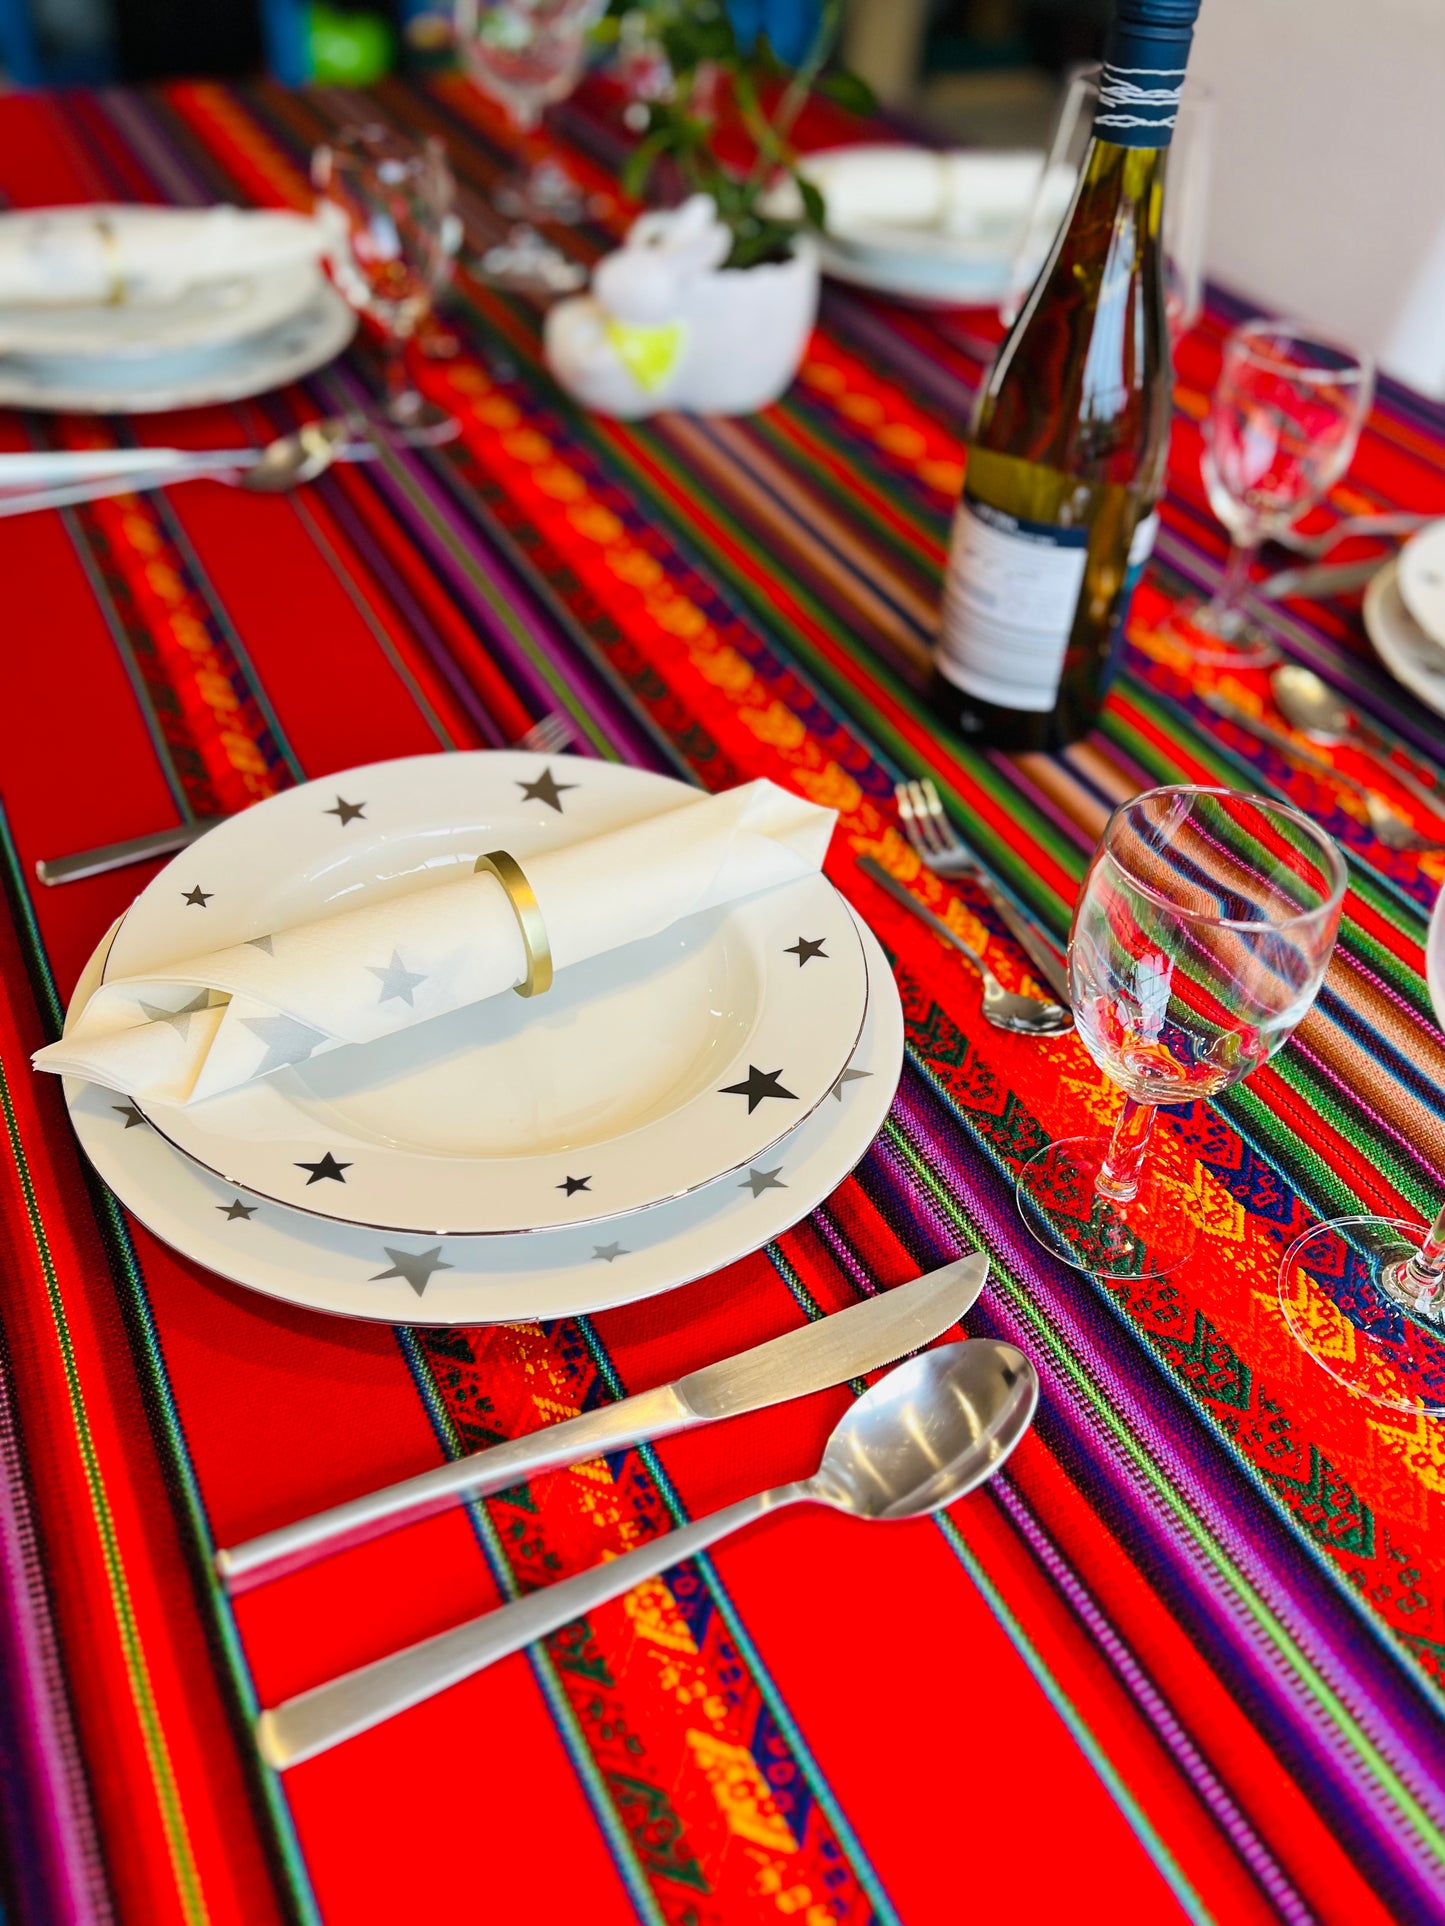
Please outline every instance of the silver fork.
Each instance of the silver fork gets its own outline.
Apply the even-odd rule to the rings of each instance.
[[[1344,518],[1319,534],[1305,535],[1286,530],[1270,538],[1279,545],[1309,559],[1318,559],[1347,537],[1356,535],[1378,537],[1410,533],[1439,518],[1437,514],[1403,511],[1390,511]]]
[[[949,878],[965,876],[977,884],[1063,1008],[1070,1008],[1068,973],[1058,953],[1018,909],[959,836],[946,813],[932,779],[899,782],[894,788],[904,834],[921,861],[938,875]]]
[[[53,886],[87,878],[152,858],[174,854],[194,844],[224,817],[205,817],[124,841],[100,846],[55,859],[39,859],[34,867],[40,883]],[[550,712],[527,730],[511,747],[518,750],[545,755],[561,753],[573,740],[572,720],[560,712]]]

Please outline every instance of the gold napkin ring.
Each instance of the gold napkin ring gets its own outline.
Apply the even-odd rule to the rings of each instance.
[[[523,983],[514,986],[518,995],[529,997],[545,993],[553,982],[553,965],[549,939],[536,897],[520,865],[506,851],[497,850],[476,859],[475,870],[495,876],[505,891],[519,925],[527,960],[527,973]]]

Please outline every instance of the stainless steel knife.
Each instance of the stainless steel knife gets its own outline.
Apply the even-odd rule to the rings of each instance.
[[[334,1553],[463,1502],[504,1489],[541,1473],[834,1386],[919,1349],[956,1323],[975,1304],[989,1272],[989,1257],[977,1253],[671,1383],[475,1453],[217,1552],[216,1566],[230,1594],[239,1594]]]

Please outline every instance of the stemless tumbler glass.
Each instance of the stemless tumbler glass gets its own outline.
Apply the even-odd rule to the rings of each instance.
[[[1268,799],[1221,789],[1177,785],[1146,792],[1114,811],[1085,878],[1069,939],[1069,970],[1077,1029],[1092,1057],[1126,1096],[1111,1138],[1078,1137],[1052,1143],[1023,1167],[1016,1190],[1020,1212],[1036,1238],[1060,1259],[1103,1277],[1142,1278],[1164,1274],[1186,1259],[1198,1239],[1198,1222],[1181,1187],[1162,1182],[1145,1158],[1157,1106],[1208,1099],[1245,1077],[1283,1045],[1315,1000],[1333,949],[1346,882],[1345,862],[1334,842],[1296,809]]]
[[[1245,667],[1266,665],[1277,658],[1272,642],[1251,624],[1242,607],[1256,554],[1264,539],[1284,533],[1332,489],[1347,471],[1372,402],[1374,374],[1369,358],[1311,338],[1282,323],[1262,320],[1245,323],[1226,340],[1220,374],[1204,424],[1202,466],[1209,506],[1229,531],[1231,548],[1219,587],[1209,601],[1176,610],[1171,630],[1198,661]]]
[[[427,431],[438,440],[457,431],[457,424],[421,396],[406,371],[405,350],[450,276],[461,229],[453,208],[455,186],[440,142],[432,136],[416,144],[380,125],[366,125],[343,132],[312,155],[312,179],[317,191],[317,216],[331,232],[331,270],[342,295],[358,311],[370,314],[381,329],[385,350],[386,414],[395,425]]]

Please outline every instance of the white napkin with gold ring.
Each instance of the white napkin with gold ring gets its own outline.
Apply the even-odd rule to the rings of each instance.
[[[99,205],[32,210],[0,215],[0,309],[116,305],[164,306],[197,285],[283,271],[321,258],[325,240],[311,218],[280,210],[245,210],[230,206],[195,209],[145,206]]]

